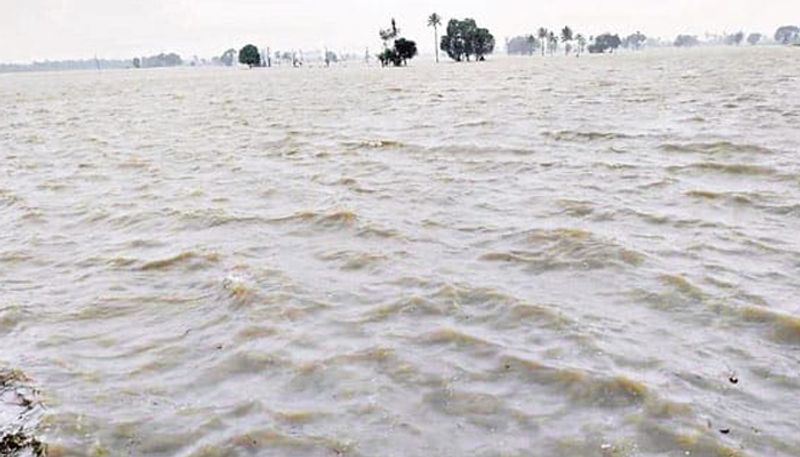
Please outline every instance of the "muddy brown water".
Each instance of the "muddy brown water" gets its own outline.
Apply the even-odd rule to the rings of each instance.
[[[406,69],[346,68],[262,71],[189,69],[2,75],[0,85],[0,368],[24,373],[18,386],[3,386],[2,432],[22,427],[60,456],[761,456],[800,456],[800,100],[796,49],[761,48],[647,52],[583,58],[498,58],[478,66],[418,62]],[[22,395],[36,396],[36,409],[21,411]]]

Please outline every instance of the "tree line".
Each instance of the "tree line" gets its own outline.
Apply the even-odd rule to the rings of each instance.
[[[650,39],[639,31],[621,38],[619,34],[605,33],[587,38],[583,33],[575,33],[571,27],[566,26],[558,30],[550,30],[542,26],[536,32],[507,39],[505,44],[509,55],[555,55],[563,49],[564,54],[580,56],[587,52],[593,54],[612,53],[621,48],[638,50],[649,44],[664,45],[664,41]],[[442,36],[439,29],[444,25],[440,14],[434,13],[427,17],[427,25],[434,30],[435,57],[438,64],[440,51],[456,62],[482,61],[495,50],[496,42],[492,33],[486,28],[480,27],[475,19],[470,18],[449,20]],[[298,66],[303,66],[303,56],[293,52],[275,52],[273,56],[268,49],[262,50],[252,44],[248,44],[237,50],[232,47],[210,61],[215,65],[232,66],[237,63],[251,67],[271,67],[273,62]],[[418,55],[418,49],[415,41],[402,37],[396,22],[393,18],[388,28],[379,30],[379,36],[383,44],[383,49],[376,57],[382,66],[406,66],[410,60]],[[705,42],[715,44],[740,45],[745,42],[755,45],[769,40],[764,34],[739,32],[707,37]],[[134,68],[172,67],[184,65],[183,59],[176,53],[134,58],[131,62]],[[778,27],[774,35],[774,42],[780,44],[800,44],[800,27],[792,25]],[[695,35],[680,34],[669,44],[676,47],[693,47],[704,43]],[[325,49],[322,59],[326,65],[338,62],[341,56]],[[370,58],[368,49],[364,58],[368,62]]]

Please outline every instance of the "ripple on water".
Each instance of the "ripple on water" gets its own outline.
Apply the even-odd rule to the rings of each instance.
[[[186,270],[195,270],[204,269],[219,262],[220,258],[219,254],[209,253],[205,253],[190,251],[185,251],[171,257],[143,262],[138,269],[145,272],[167,270],[176,268],[180,268]]]
[[[636,267],[644,262],[645,256],[639,252],[626,248],[615,242],[598,237],[589,231],[578,229],[555,229],[553,230],[537,230],[526,232],[524,236],[515,236],[514,242],[528,248],[483,254],[480,259],[489,262],[501,262],[520,265],[532,271],[541,272],[570,269],[581,269],[588,270],[610,268]]]
[[[758,306],[746,306],[740,309],[741,318],[746,322],[759,324],[766,327],[769,337],[775,342],[794,345],[800,345],[800,316],[785,313]]]
[[[350,251],[336,251],[332,252],[319,253],[318,258],[326,262],[334,262],[338,264],[341,271],[375,270],[379,268],[382,264],[388,260],[387,256],[381,253]]]
[[[735,143],[727,141],[716,141],[718,142],[698,143],[686,143],[682,144],[672,143],[665,143],[658,146],[662,151],[672,153],[692,153],[716,155],[717,154],[744,154],[767,155],[776,153],[772,149],[765,147],[756,145]]]
[[[775,169],[770,167],[752,164],[733,164],[717,162],[699,162],[683,166],[671,166],[667,167],[668,172],[679,173],[685,171],[713,172],[723,174],[754,176],[774,176],[778,174]]]
[[[618,140],[630,139],[632,136],[624,133],[616,132],[576,131],[577,130],[563,130],[555,132],[544,132],[543,135],[547,138],[557,141],[572,142],[592,142]]]

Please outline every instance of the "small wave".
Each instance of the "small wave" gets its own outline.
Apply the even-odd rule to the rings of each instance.
[[[671,166],[666,169],[671,172],[677,172],[685,170],[695,170],[707,172],[715,172],[727,174],[739,175],[762,176],[775,175],[776,171],[772,168],[764,166],[749,164],[730,164],[714,162],[699,162],[684,166]]]
[[[208,455],[306,455],[310,456],[325,455],[331,455],[335,456],[350,455],[355,449],[355,444],[351,442],[338,440],[331,438],[306,434],[286,433],[273,429],[255,429],[229,438],[225,446],[220,448],[225,450]]]
[[[423,341],[429,344],[454,344],[458,346],[465,346],[486,349],[496,346],[492,343],[479,337],[474,336],[462,331],[451,328],[443,328],[421,336]]]
[[[319,256],[320,260],[331,262],[338,262],[341,264],[340,269],[344,271],[353,271],[367,269],[371,267],[375,267],[387,260],[386,256],[382,254],[363,252],[345,251],[326,253]]]
[[[741,309],[741,316],[745,321],[767,325],[770,331],[770,337],[777,342],[796,345],[800,345],[800,317],[771,310],[763,307],[755,306],[747,306]]]
[[[0,308],[0,336],[10,333],[22,322],[30,317],[28,313],[24,309],[17,305],[10,305],[1,307]]]
[[[616,266],[638,266],[642,264],[645,258],[643,254],[621,246],[614,242],[601,239],[595,236],[590,232],[578,229],[557,229],[553,230],[536,230],[528,234],[525,240],[525,244],[538,249],[515,250],[486,253],[480,259],[485,261],[514,263],[525,265],[533,270],[542,271],[565,269],[599,269]]]
[[[337,228],[354,226],[358,222],[358,217],[356,213],[352,211],[343,209],[328,212],[310,211],[302,211],[289,216],[272,220],[275,222],[299,222],[310,223],[316,226],[326,228]]]
[[[456,390],[445,390],[441,389],[424,396],[424,402],[430,405],[448,415],[454,416],[462,418],[467,417],[484,416],[507,412],[508,408],[502,399],[490,394],[475,392],[471,392]]]
[[[218,227],[234,224],[260,223],[265,221],[262,217],[256,216],[239,215],[231,214],[223,210],[213,209],[215,210],[198,210],[185,212],[183,211],[170,211],[169,216],[190,224],[193,227],[203,228]]]
[[[211,263],[217,263],[220,259],[219,254],[203,254],[187,251],[168,258],[161,259],[145,262],[139,269],[142,271],[164,270],[179,266],[182,266],[188,269],[198,269],[207,267]]]
[[[665,143],[659,146],[662,151],[673,153],[689,153],[712,154],[722,154],[726,153],[735,154],[757,154],[761,155],[768,154],[774,154],[774,151],[766,147],[748,144],[740,144],[727,141],[717,141],[719,142],[699,143]]]
[[[587,201],[570,200],[562,199],[557,202],[558,206],[562,208],[564,213],[573,217],[583,217],[590,216],[594,211],[592,203]]]
[[[0,189],[0,207],[10,207],[16,205],[23,200],[11,191],[6,189]]]
[[[543,135],[548,138],[558,141],[573,142],[584,142],[607,141],[633,138],[629,135],[616,132],[577,131],[571,130],[563,130],[556,132],[544,132]]]
[[[455,124],[456,128],[479,127],[490,127],[494,125],[494,122],[490,120],[476,120],[472,121],[468,121],[462,122]]]
[[[574,401],[606,407],[623,407],[643,404],[651,395],[646,385],[623,375],[605,376],[600,376],[586,370],[549,366],[537,361],[511,356],[506,356],[501,359],[502,369],[508,373],[516,373],[531,381],[544,385],[552,385],[557,387],[558,391],[569,395]]]
[[[702,290],[691,283],[685,277],[678,275],[673,275],[665,274],[660,276],[660,279],[662,283],[672,288],[678,292],[686,296],[696,300],[702,300],[706,298],[706,294]]]
[[[361,149],[365,148],[370,149],[398,149],[407,146],[402,142],[397,140],[381,139],[377,139],[373,140],[368,140],[352,142],[344,142],[344,146],[350,149]]]
[[[396,230],[392,229],[386,229],[371,225],[367,225],[361,228],[358,233],[358,237],[369,238],[383,238],[387,239],[398,238],[403,238],[402,234]]]
[[[230,275],[223,280],[223,287],[234,301],[239,304],[248,304],[253,302],[257,295],[257,291],[256,288],[243,278],[234,275]]]

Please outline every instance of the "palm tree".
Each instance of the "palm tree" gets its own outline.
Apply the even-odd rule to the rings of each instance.
[[[428,21],[428,26],[434,28],[435,36],[435,42],[436,62],[439,63],[439,45],[438,32],[438,28],[442,23],[441,17],[436,13],[434,13],[429,16]]]
[[[554,33],[554,32],[550,31],[548,37],[550,54],[552,55],[557,51],[558,43],[558,39]]]
[[[548,31],[546,28],[542,27],[538,29],[537,35],[541,42],[541,48],[542,56],[546,55],[545,54],[545,41],[548,37]]]
[[[569,54],[571,47],[570,43],[573,39],[573,32],[571,28],[565,25],[561,32],[561,41],[565,43],[566,54]]]
[[[578,44],[578,49],[577,53],[579,57],[584,51],[585,47],[587,43],[586,39],[581,33],[577,34],[575,38]]]

